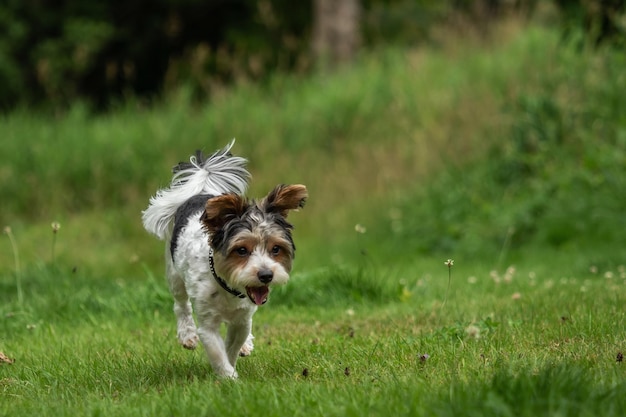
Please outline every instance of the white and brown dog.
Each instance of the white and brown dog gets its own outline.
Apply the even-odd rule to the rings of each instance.
[[[268,300],[270,286],[284,284],[288,281],[295,250],[295,246],[291,235],[292,225],[286,220],[288,211],[302,208],[308,195],[305,185],[279,185],[260,201],[249,200],[244,197],[250,175],[245,166],[247,160],[229,154],[234,141],[204,160],[201,151],[191,157],[189,163],[181,163],[174,167],[174,175],[169,188],[158,191],[143,214],[144,228],[166,242],[165,263],[170,290],[174,298],[178,340],[186,349],[194,349],[199,338],[204,347],[214,371],[220,376],[237,378],[235,367],[238,356],[248,356],[253,348],[252,317],[258,307]],[[228,326],[225,340],[219,335],[222,322]],[[193,321],[191,300],[196,313],[198,326]]]

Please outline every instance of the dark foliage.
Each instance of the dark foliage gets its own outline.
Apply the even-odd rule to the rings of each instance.
[[[581,0],[555,0],[555,3],[563,14],[563,25],[564,31],[567,36],[574,36],[578,32],[582,32],[595,46],[608,43],[617,45],[621,47],[626,47],[626,28],[622,22],[626,8],[626,2],[623,0],[593,0],[589,1]]]
[[[133,0],[88,1],[81,0],[6,0],[0,4],[0,111],[6,111],[20,105],[61,108],[81,99],[99,110],[128,97],[138,97],[149,100],[181,85],[186,85],[198,100],[211,95],[215,87],[243,79],[258,81],[275,72],[302,72],[312,68],[310,39],[313,23],[313,0],[295,2],[284,0]],[[531,13],[538,0],[517,0],[513,2],[498,0],[361,0],[363,8],[360,26],[365,47],[382,43],[416,44],[428,40],[431,27],[449,16],[463,16],[480,28],[488,28],[490,22],[499,18],[509,9]],[[625,9],[625,0],[566,1],[554,0],[564,17],[563,26],[568,34],[585,33],[595,43],[626,44],[622,19]]]
[[[148,97],[157,95],[170,84],[183,82],[203,84],[209,75],[216,80],[227,82],[238,76],[260,77],[268,68],[293,68],[311,19],[310,2],[291,3],[285,0],[266,1],[246,0],[112,0],[107,2],[74,0],[9,0],[0,6],[0,107],[6,110],[17,104],[38,104],[46,100],[55,106],[64,105],[78,98],[86,99],[101,108],[115,98],[122,98],[126,95]],[[205,85],[195,90],[208,92]]]

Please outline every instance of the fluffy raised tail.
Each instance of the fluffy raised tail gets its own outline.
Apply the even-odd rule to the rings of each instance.
[[[151,199],[148,207],[142,214],[143,225],[147,231],[155,235],[162,240],[167,238],[170,232],[170,225],[174,218],[177,209],[190,198],[199,194],[210,194],[219,195],[229,193],[245,194],[250,176],[246,168],[247,159],[234,156],[229,152],[235,141],[234,139],[224,148],[216,152],[205,160],[201,152],[197,150],[196,155],[190,157],[190,162],[181,162],[173,168],[174,174],[169,188],[160,190]]]

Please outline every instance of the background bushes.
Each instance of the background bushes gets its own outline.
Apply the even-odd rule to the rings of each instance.
[[[82,100],[99,109],[129,97],[154,98],[184,83],[198,100],[210,96],[217,86],[239,80],[262,80],[275,71],[305,72],[314,67],[311,52],[311,33],[313,25],[313,0],[294,2],[286,0],[119,0],[105,1],[63,0],[8,0],[0,4],[0,109],[9,110],[21,104],[61,108],[76,100]],[[513,10],[529,13],[538,5],[536,0],[503,1],[499,0],[362,0],[361,30],[364,47],[385,43],[415,44],[429,40],[432,26],[448,20],[457,29],[471,25],[485,32],[492,21]],[[624,1],[581,1],[554,1],[554,5],[563,12],[563,24],[568,33],[588,32],[595,43],[607,41],[623,45],[624,33],[623,21]]]
[[[258,78],[268,67],[287,70],[296,66],[295,58],[302,49],[302,40],[311,20],[309,2],[233,0],[179,0],[95,1],[67,0],[63,1],[11,0],[0,5],[0,27],[4,28],[0,50],[0,104],[5,110],[19,103],[38,104],[46,101],[56,105],[63,105],[77,99],[84,99],[100,107],[126,96],[153,97],[172,85],[187,81],[201,91],[207,89],[205,77],[227,82],[242,74]]]

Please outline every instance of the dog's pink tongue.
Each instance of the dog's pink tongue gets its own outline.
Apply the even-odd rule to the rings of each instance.
[[[247,287],[247,292],[250,299],[257,305],[261,305],[265,303],[267,299],[269,292],[269,286],[262,286],[260,287]]]

